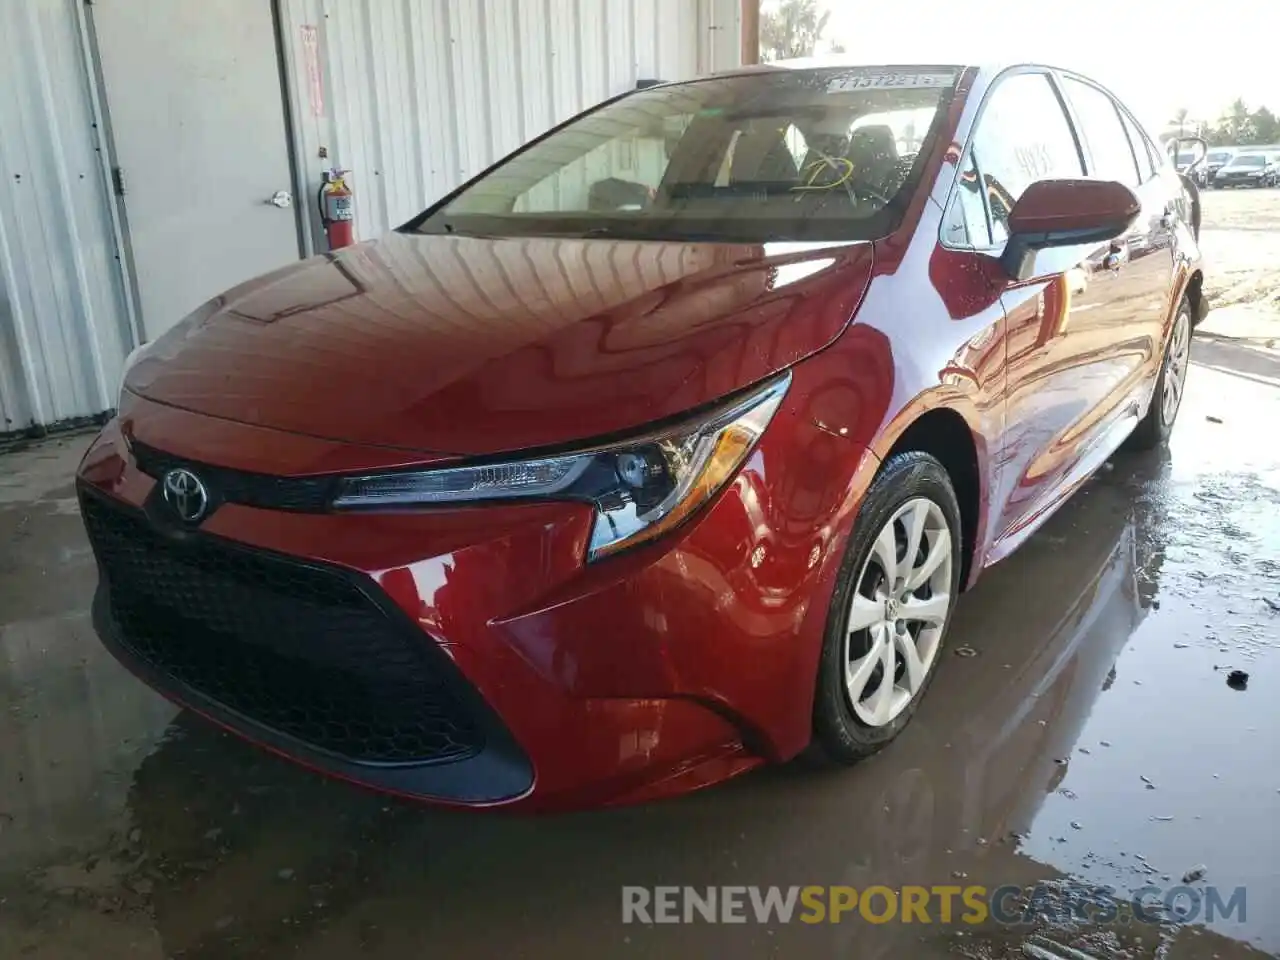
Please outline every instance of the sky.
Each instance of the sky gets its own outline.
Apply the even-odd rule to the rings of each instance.
[[[890,0],[818,0],[831,14],[825,38],[843,43],[849,54],[865,62],[956,62],[1033,61],[1074,69],[1111,89],[1148,126],[1159,131],[1179,107],[1186,107],[1194,116],[1215,121],[1233,99],[1243,96],[1251,110],[1263,104],[1280,113],[1280,66],[1271,4],[1256,0],[1142,0],[1082,3],[1057,0]],[[1214,9],[1249,10],[1249,16],[1215,19]]]

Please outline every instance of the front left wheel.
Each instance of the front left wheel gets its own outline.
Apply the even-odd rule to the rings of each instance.
[[[961,530],[959,508],[949,476],[939,461],[922,452],[905,452],[886,461],[861,505],[830,607],[815,696],[814,743],[828,759],[850,764],[875,753],[903,731],[936,673],[951,613],[959,591]]]

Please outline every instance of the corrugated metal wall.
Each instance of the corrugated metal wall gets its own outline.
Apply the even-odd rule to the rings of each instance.
[[[118,267],[106,172],[98,147],[92,87],[84,65],[80,0],[1,0],[0,5],[0,435],[100,412],[114,405],[121,364],[131,344],[121,274]]]
[[[278,0],[296,149],[297,179],[310,209],[321,170],[336,165],[354,170],[358,233],[367,239],[393,227],[521,143],[586,107],[634,87],[638,79],[680,79],[738,64],[740,0]],[[90,74],[83,0],[0,0],[0,435],[97,414],[113,406],[123,360],[133,342],[130,293],[117,259],[119,231],[100,134],[100,106]],[[311,240],[321,237],[313,210]]]
[[[353,170],[358,237],[369,238],[397,225],[512,149],[579,111],[634,87],[639,79],[681,79],[738,65],[740,0],[282,0],[282,20],[299,157],[299,180],[314,193],[322,169],[336,165]]]

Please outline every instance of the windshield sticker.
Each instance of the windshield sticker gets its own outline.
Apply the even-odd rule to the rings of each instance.
[[[889,88],[935,88],[952,86],[955,81],[955,75],[944,73],[889,73],[876,75],[859,74],[836,77],[829,81],[827,86],[828,92],[835,92],[851,90]]]
[[[855,170],[854,162],[842,157],[832,157],[814,161],[804,168],[810,173],[806,182],[792,187],[792,191],[829,190],[844,185],[852,176]]]

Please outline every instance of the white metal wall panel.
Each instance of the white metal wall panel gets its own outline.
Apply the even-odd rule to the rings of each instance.
[[[104,164],[99,153],[95,111],[82,40],[80,0],[0,1],[0,434],[96,414],[113,406],[122,362],[131,342]]]
[[[524,142],[587,107],[632,88],[642,79],[681,79],[738,65],[740,0],[282,0],[282,16],[291,102],[296,121],[300,180],[314,195],[322,169],[335,165],[353,170],[358,237],[371,238],[403,221]],[[303,38],[309,27],[318,33],[317,57],[310,59]],[[311,93],[318,70],[321,96]]]
[[[372,237],[401,222],[504,154],[574,113],[649,78],[676,79],[734,66],[739,55],[739,0],[281,0],[282,18],[300,183],[314,194],[322,168],[337,165],[354,170],[359,236]],[[81,0],[0,1],[0,258],[0,434],[96,414],[113,405],[123,359],[133,341],[127,292],[117,260],[117,233],[86,57]],[[307,24],[316,30],[314,69],[302,31]]]

